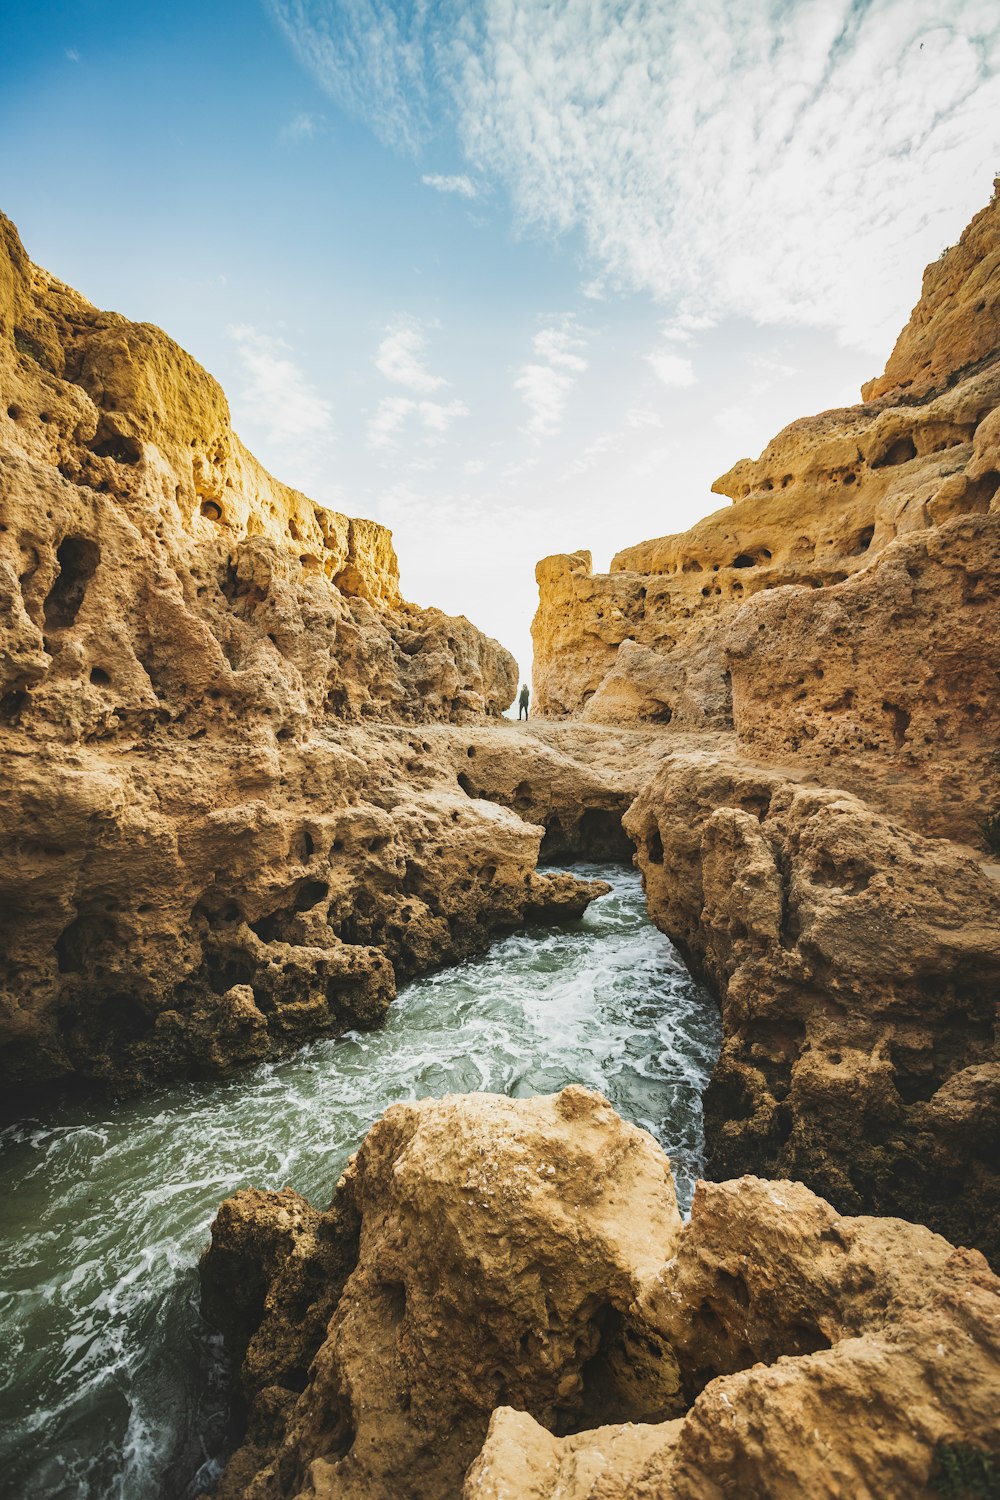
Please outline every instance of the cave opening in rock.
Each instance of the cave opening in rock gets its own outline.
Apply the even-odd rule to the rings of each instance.
[[[554,811],[544,818],[545,833],[539,851],[539,861],[541,865],[570,864],[582,861],[608,861],[631,865],[636,846],[624,831],[621,820],[623,810],[597,807],[584,808],[577,816],[565,809]]]
[[[872,466],[874,468],[899,465],[910,461],[917,456],[915,444],[912,437],[904,436],[895,440],[878,459],[873,461]]]
[[[90,444],[90,450],[95,456],[109,459],[117,463],[130,466],[138,464],[142,457],[142,446],[135,438],[118,433],[111,433]]]
[[[56,556],[59,571],[45,600],[43,610],[46,627],[50,630],[65,628],[73,624],[83,603],[89,582],[93,577],[100,560],[100,549],[97,543],[88,538],[71,535],[64,538],[58,546]]]

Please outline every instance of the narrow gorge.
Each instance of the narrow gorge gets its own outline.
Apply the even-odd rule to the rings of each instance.
[[[518,688],[516,663],[468,621],[404,601],[390,532],[324,508],[270,476],[235,436],[222,388],[159,329],[101,311],[29,260],[10,221],[0,218],[0,728],[7,788],[0,810],[0,1051],[10,1274],[0,1314],[12,1360],[3,1388],[14,1422],[3,1457],[15,1494],[285,1500],[704,1500],[996,1495],[1000,1466],[1000,189],[935,265],[885,368],[855,406],[800,419],[715,484],[730,502],[685,533],[628,546],[601,575],[583,550],[539,562],[532,721],[503,718]]]

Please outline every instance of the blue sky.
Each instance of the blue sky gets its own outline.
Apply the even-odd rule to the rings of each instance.
[[[278,476],[351,513],[374,516],[394,528],[408,596],[468,615],[529,662],[534,561],[551,551],[590,547],[603,568],[616,548],[683,528],[718,504],[709,483],[795,416],[857,399],[858,384],[880,367],[919,290],[920,273],[986,200],[1000,161],[1000,12],[991,0],[754,0],[471,0],[465,4],[403,0],[225,0],[157,6],[109,0],[6,6],[0,72],[0,205],[17,223],[30,254],[100,304],[161,325],[223,381],[240,434]]]

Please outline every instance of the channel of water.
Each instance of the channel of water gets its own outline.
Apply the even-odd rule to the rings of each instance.
[[[717,1008],[648,919],[637,873],[627,868],[576,866],[579,875],[608,880],[614,888],[578,922],[508,935],[481,958],[412,982],[402,991],[381,1031],[314,1043],[292,1057],[228,1079],[161,1087],[127,1103],[68,1104],[0,1132],[0,1226],[5,1264],[0,1293],[0,1486],[6,1495],[44,1500],[141,1500],[196,1495],[211,1481],[226,1443],[226,1364],[220,1342],[199,1318],[196,1265],[219,1201],[241,1186],[294,1187],[317,1204],[328,1203],[341,1170],[371,1124],[393,1101],[483,1089],[517,1097],[554,1092],[573,1080],[602,1091],[623,1115],[656,1135],[671,1157],[681,1203],[686,1210],[703,1161],[701,1094],[720,1046]]]

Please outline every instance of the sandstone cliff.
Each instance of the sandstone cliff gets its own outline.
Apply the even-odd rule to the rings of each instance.
[[[0,219],[0,727],[6,786],[0,816],[0,1080],[8,1110],[28,1091],[68,1083],[129,1085],[261,1059],[314,1035],[378,1022],[402,977],[482,949],[492,933],[532,917],[580,912],[594,889],[534,873],[542,838],[555,857],[604,832],[624,846],[619,816],[636,792],[535,741],[524,765],[492,718],[513,699],[517,678],[511,657],[466,621],[403,602],[390,534],[382,527],[324,509],[270,477],[234,435],[221,387],[161,331],[99,310],[29,261],[10,222]],[[549,789],[560,785],[564,820],[553,823]]]
[[[293,1194],[239,1193],[222,1206],[201,1270],[205,1312],[227,1335],[249,1411],[246,1439],[222,1476],[218,1496],[453,1500],[463,1489],[467,1500],[617,1500],[626,1496],[703,1500],[735,1494],[795,1500],[814,1494],[865,1500],[922,1495],[956,1452],[986,1466],[1000,1444],[995,1394],[1000,1380],[1000,1283],[978,1253],[958,1250],[926,1229],[892,1220],[844,1218],[799,1184],[745,1179],[699,1186],[687,1226],[678,1217],[668,1161],[651,1137],[621,1121],[602,1098],[574,1086],[555,1098],[514,1101],[482,1094],[394,1106],[372,1130],[323,1214]]]
[[[464,621],[402,602],[391,536],[383,527],[325,509],[273,479],[245,449],[231,428],[228,406],[220,386],[159,329],[98,310],[29,261],[10,222],[0,217],[0,450],[2,457],[0,556],[4,593],[0,717],[7,726],[69,742],[228,730],[293,739],[323,722],[366,719],[441,719],[502,710],[514,697],[517,668],[507,653]]]
[[[733,729],[747,755],[806,768],[878,802],[924,831],[978,840],[980,823],[1000,802],[999,630],[996,608],[1000,589],[1000,192],[926,276],[923,296],[880,379],[866,386],[866,404],[797,421],[777,436],[756,461],[741,460],[712,487],[734,502],[686,531],[618,552],[607,575],[593,576],[588,552],[548,558],[538,565],[540,601],[534,624],[536,709],[545,714],[609,723],[659,722],[687,728]]]
[[[1000,192],[925,276],[923,293],[881,377],[865,386],[865,404],[793,422],[756,459],[738,462],[714,487],[733,501],[682,535],[660,538],[619,552],[608,575],[593,576],[586,552],[545,559],[538,567],[540,602],[535,622],[537,707],[589,723],[661,725],[661,763],[626,815],[653,916],[719,996],[724,1026],[723,1051],[705,1100],[710,1172],[721,1178],[748,1171],[800,1178],[846,1212],[901,1213],[1000,1260],[1000,1053],[995,1002],[1000,971],[1000,891],[996,824],[1000,797]]]

